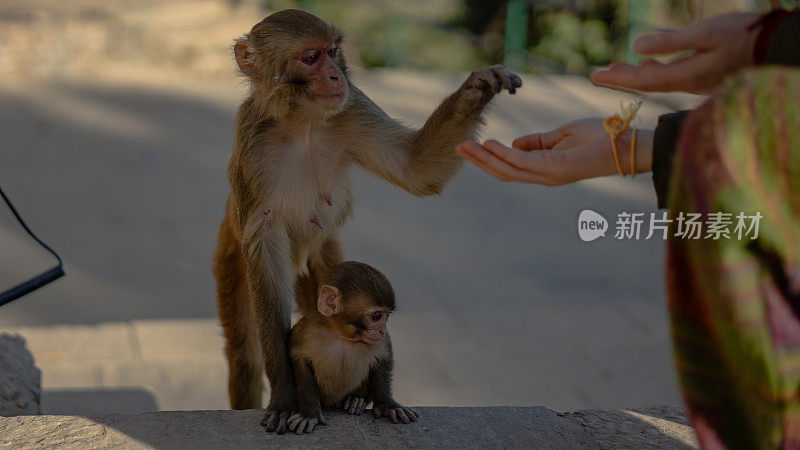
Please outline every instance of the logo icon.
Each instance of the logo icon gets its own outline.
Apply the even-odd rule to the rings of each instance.
[[[605,237],[606,232],[608,229],[608,222],[602,215],[592,210],[587,209],[580,212],[578,219],[578,231],[580,239],[586,242],[592,241],[600,237]]]

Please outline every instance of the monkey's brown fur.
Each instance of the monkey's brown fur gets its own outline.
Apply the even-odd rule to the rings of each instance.
[[[333,266],[322,278],[316,308],[306,313],[292,329],[290,341],[290,353],[295,371],[295,379],[298,389],[298,413],[289,418],[289,430],[299,434],[312,431],[317,423],[325,423],[321,408],[339,407],[351,414],[362,414],[371,401],[375,417],[387,417],[394,422],[412,422],[418,420],[417,412],[394,401],[391,391],[393,364],[392,348],[387,329],[388,316],[395,308],[395,294],[390,282],[379,270],[359,262],[349,261]]]
[[[262,369],[266,370],[272,392],[264,423],[268,431],[285,432],[287,415],[296,408],[296,393],[288,350],[291,304],[294,296],[303,313],[309,306],[309,295],[319,283],[318,276],[342,258],[337,231],[351,213],[350,168],[356,164],[419,197],[439,193],[458,170],[461,160],[453,150],[457,143],[474,137],[485,105],[504,88],[512,92],[521,85],[520,78],[499,66],[474,71],[458,90],[443,101],[419,131],[411,129],[390,118],[350,81],[339,45],[342,33],[313,15],[291,9],[270,15],[233,46],[239,68],[250,80],[252,90],[239,109],[228,175],[231,189],[215,252],[214,272],[217,282],[218,308],[226,340],[226,353],[229,365],[229,392],[232,409],[261,408]]]

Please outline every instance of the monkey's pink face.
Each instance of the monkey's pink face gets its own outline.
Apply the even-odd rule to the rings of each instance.
[[[376,345],[382,341],[387,332],[387,328],[386,324],[390,312],[387,308],[375,307],[364,311],[361,322],[361,328],[357,333],[357,338],[363,342],[370,345]]]
[[[349,85],[346,77],[340,65],[340,45],[335,42],[308,44],[299,51],[293,63],[294,69],[304,78],[308,81],[308,93],[315,104],[327,110],[339,110],[345,103],[349,95]]]

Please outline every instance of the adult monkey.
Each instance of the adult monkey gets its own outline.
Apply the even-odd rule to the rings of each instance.
[[[482,111],[494,95],[505,89],[512,93],[522,84],[519,77],[498,65],[473,72],[457,91],[445,99],[420,130],[413,130],[392,119],[350,82],[341,49],[342,32],[313,15],[295,10],[285,10],[268,16],[234,44],[234,52],[239,69],[251,81],[251,92],[239,109],[228,176],[231,188],[214,258],[219,313],[226,340],[226,353],[229,365],[229,396],[233,409],[262,408],[261,397],[264,368],[270,383],[271,397],[262,425],[269,431],[286,432],[288,415],[296,408],[296,395],[288,347],[291,301],[295,295],[300,308],[315,308],[318,277],[329,267],[342,260],[337,231],[351,212],[349,169],[354,163],[418,196],[438,194],[459,169],[461,158],[452,151],[457,143],[473,137],[482,120]]]

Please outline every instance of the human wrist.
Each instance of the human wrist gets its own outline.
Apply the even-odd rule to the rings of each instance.
[[[652,170],[653,134],[653,130],[648,130],[636,129],[634,166],[636,174],[649,172]],[[631,155],[633,140],[633,130],[630,128],[617,137],[617,147],[619,154],[620,165],[622,170],[625,175],[631,174]],[[610,154],[611,164],[614,165],[613,154]],[[615,168],[615,173],[618,173]]]

